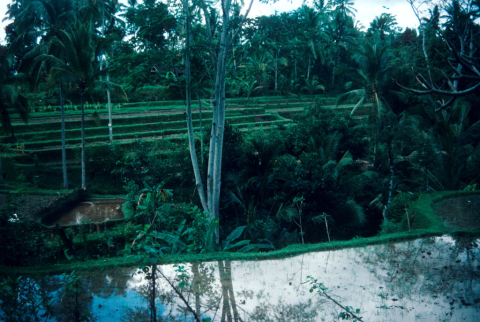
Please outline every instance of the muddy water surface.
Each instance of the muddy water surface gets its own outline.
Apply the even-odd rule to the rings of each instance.
[[[83,202],[73,209],[59,218],[54,224],[58,224],[64,226],[86,223],[87,222],[96,223],[100,223],[106,220],[119,219],[124,218],[124,215],[121,209],[125,200],[121,199],[115,199],[111,200],[95,200],[87,202]]]
[[[464,229],[480,228],[480,194],[475,194],[464,196],[456,196],[445,198],[438,202],[433,204],[432,206],[435,211],[442,219],[445,223],[445,225],[451,228],[466,228]]]
[[[419,239],[413,241],[340,250],[310,253],[280,260],[246,261],[222,261],[183,265],[183,274],[178,266],[165,265],[158,268],[180,290],[179,275],[185,274],[187,281],[181,292],[190,306],[204,318],[210,318],[214,321],[339,321],[340,307],[327,298],[310,291],[306,276],[312,276],[327,287],[329,296],[342,305],[358,309],[364,321],[479,321],[480,311],[480,240],[468,239],[456,239],[446,237]],[[84,274],[81,295],[82,310],[89,313],[99,321],[150,321],[150,315],[148,298],[152,293],[151,281],[136,269],[118,269]],[[156,301],[157,315],[161,321],[194,321],[193,315],[186,310],[186,306],[166,280],[159,276],[156,285]],[[37,284],[55,298],[56,321],[68,321],[71,316],[71,305],[67,296],[62,299],[65,287],[60,284],[62,276],[37,278]]]

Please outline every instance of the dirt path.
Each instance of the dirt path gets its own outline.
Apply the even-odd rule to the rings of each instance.
[[[113,119],[129,118],[137,116],[154,115],[175,114],[183,114],[186,112],[184,110],[174,109],[160,109],[156,110],[143,111],[134,113],[113,113],[112,115]],[[30,124],[61,122],[60,114],[59,116],[47,116],[40,118],[31,117],[28,121]],[[81,121],[81,115],[76,115],[74,116],[66,116],[64,121]],[[94,110],[85,110],[85,120],[89,119]],[[100,112],[99,114],[102,119],[106,119],[108,116],[107,112]],[[23,124],[23,121],[19,119],[13,119],[11,123],[18,124]],[[245,109],[242,107],[229,107],[228,109],[229,111],[236,110],[240,110]],[[207,112],[212,111],[203,107],[202,111]],[[198,108],[191,110],[198,113]]]

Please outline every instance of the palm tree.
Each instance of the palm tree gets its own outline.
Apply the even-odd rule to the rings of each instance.
[[[332,14],[331,19],[328,23],[324,24],[323,29],[322,36],[326,36],[329,42],[329,47],[333,55],[332,84],[333,88],[335,84],[335,75],[337,74],[337,70],[336,70],[340,56],[339,53],[340,48],[346,48],[347,45],[355,43],[355,39],[357,36],[357,32],[353,19],[349,16],[339,10],[335,10]]]
[[[115,18],[115,14],[125,6],[118,3],[118,0],[111,0],[110,3],[104,4],[108,1],[102,1],[102,6],[101,10],[102,14],[101,21],[101,30],[102,36],[97,43],[98,56],[100,56],[100,69],[103,70],[103,63],[105,58],[105,64],[108,69],[108,55],[111,54],[111,49],[113,48],[113,44],[117,39],[116,35],[106,36],[106,28],[105,21],[112,21],[120,20]],[[109,135],[110,143],[114,142],[113,141],[112,111],[111,106],[111,94],[108,88],[106,92],[107,96],[108,118]],[[106,77],[108,83],[110,80],[110,76],[108,71]],[[111,23],[111,27],[115,23]]]
[[[25,78],[20,74],[15,74],[13,70],[14,60],[14,55],[6,46],[0,46],[0,117],[2,126],[5,134],[11,133],[12,141],[14,140],[14,131],[11,123],[11,119],[8,108],[12,108],[15,109],[26,124],[27,121],[28,101],[23,95],[19,93],[17,84]],[[3,181],[3,175],[1,163],[1,155],[0,157],[0,181]]]
[[[31,15],[36,15],[38,10],[44,13],[40,16],[41,20],[40,24],[45,32],[42,37],[43,41],[42,44],[36,47],[29,53],[24,56],[34,56],[39,52],[44,51],[61,59],[64,53],[61,46],[55,46],[55,39],[60,36],[61,31],[67,27],[69,20],[74,18],[75,14],[73,4],[71,0],[40,0],[27,7],[27,13],[29,10]],[[68,189],[69,186],[68,181],[66,155],[65,132],[65,114],[63,94],[64,94],[63,82],[58,83],[61,112],[61,134],[62,156],[63,189]],[[37,73],[42,71],[43,67],[50,68],[42,64],[38,64],[32,68]]]
[[[385,40],[385,35],[389,35],[394,33],[397,29],[397,24],[395,16],[391,14],[387,13],[382,13],[381,15],[376,17],[370,24],[370,28],[368,29],[367,34],[378,34],[381,40]]]
[[[244,64],[244,68],[248,69],[249,73],[255,77],[255,83],[257,84],[257,88],[261,89],[264,94],[265,90],[268,86],[268,75],[267,70],[268,68],[269,56],[266,51],[265,51],[248,57],[246,62]]]
[[[84,97],[88,90],[92,90],[96,86],[100,85],[111,90],[113,89],[121,94],[126,98],[126,95],[121,86],[107,81],[95,81],[99,76],[106,73],[106,69],[99,71],[95,71],[93,67],[93,62],[95,58],[95,34],[90,23],[82,24],[78,19],[68,31],[61,31],[60,37],[60,41],[64,51],[64,60],[60,59],[52,55],[41,55],[39,58],[52,65],[51,72],[51,82],[66,82],[76,84],[81,102],[81,132],[82,146],[81,150],[82,184],[82,189],[86,190],[85,173],[85,156]]]
[[[278,141],[274,141],[261,138],[256,138],[251,141],[251,149],[246,153],[245,158],[246,165],[241,174],[228,173],[225,180],[226,192],[226,205],[235,204],[239,210],[243,212],[246,220],[249,233],[251,233],[251,228],[261,213],[266,211],[264,204],[269,188],[277,178],[278,167],[277,160],[283,149],[283,145]]]
[[[388,46],[384,45],[372,44],[367,42],[359,50],[359,54],[357,58],[360,68],[347,70],[357,74],[363,83],[363,88],[353,90],[343,94],[337,100],[336,104],[337,106],[353,98],[359,98],[359,100],[352,110],[350,115],[354,115],[357,110],[366,103],[371,103],[371,108],[369,118],[370,122],[373,126],[374,138],[375,142],[374,147],[374,156],[376,152],[378,129],[378,125],[381,113],[387,112],[390,108],[385,95],[387,91],[387,85],[389,81],[388,74],[391,67],[389,60]],[[394,91],[388,91],[390,94]]]
[[[32,49],[22,57],[21,70],[27,70],[33,75],[40,75],[45,69],[49,70],[51,66],[43,61],[38,59],[38,55],[45,54],[51,55],[63,60],[64,52],[63,46],[59,42],[62,32],[68,27],[70,22],[77,16],[93,17],[98,16],[97,11],[93,3],[87,2],[81,4],[72,0],[36,0],[27,4],[23,10],[15,14],[15,19],[14,23],[19,35],[13,42],[13,47],[21,47],[26,45],[32,37],[36,38],[41,37],[41,41],[38,45],[36,40]],[[64,93],[64,83],[61,81],[54,85],[59,87],[61,114],[62,167],[63,177],[63,188],[68,189],[68,183],[65,140],[65,124],[64,101],[63,97]],[[41,78],[37,77],[37,81]]]
[[[311,58],[312,53],[315,59],[316,53],[314,41],[317,37],[318,26],[319,26],[324,16],[319,12],[305,5],[304,5],[298,9],[298,14],[301,21],[301,25],[304,31],[301,35],[303,39],[304,43],[308,44],[307,53],[308,59],[308,63],[307,67],[306,76],[307,82],[310,78],[310,74],[312,57]]]

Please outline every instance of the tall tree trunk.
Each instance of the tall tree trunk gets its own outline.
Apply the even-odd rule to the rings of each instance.
[[[387,147],[389,162],[390,174],[389,185],[388,194],[388,198],[383,210],[383,217],[385,221],[386,219],[386,211],[390,203],[392,198],[393,188],[393,182],[395,173],[394,172],[394,162],[391,150],[391,142],[387,142]]]
[[[228,280],[228,274],[226,271],[223,261],[218,261],[219,269],[219,276],[222,288],[222,297],[223,301],[222,310],[221,321],[226,321],[231,322],[232,320],[232,316],[230,308],[229,287],[229,282],[231,283],[232,282]]]
[[[84,117],[85,115],[84,110],[84,105],[83,96],[84,94],[82,90],[81,97],[81,186],[83,190],[86,190],[86,185],[85,178],[86,180],[85,169],[85,136]]]
[[[276,51],[275,64],[275,95],[277,95],[278,85],[278,51]]]
[[[231,272],[231,261],[226,261],[225,264],[225,272],[227,275],[228,283],[228,287],[229,297],[231,304],[235,322],[240,321],[241,321],[237,308],[237,306],[233,290],[233,286]]]
[[[107,96],[108,110],[109,124],[108,122],[109,130],[109,135],[110,143],[113,143],[113,132],[112,117],[111,98],[110,92],[108,88],[107,90]],[[111,81],[110,80],[110,77],[108,71],[107,73],[107,82]],[[108,62],[107,60],[106,65],[108,68]]]
[[[213,35],[210,23],[211,14],[208,9],[206,2],[201,0],[201,8],[204,13],[205,22],[210,45],[210,52],[215,61],[215,84],[214,88],[215,92],[210,142],[207,172],[207,194],[205,199],[208,205],[204,206],[204,201],[203,192],[199,191],[200,198],[205,211],[209,213],[210,221],[219,220],[219,210],[221,183],[221,175],[223,144],[225,120],[225,81],[226,73],[227,53],[230,45],[228,37],[229,18],[232,0],[224,0],[221,2],[222,22],[222,29],[218,45],[213,43]],[[249,7],[240,24],[241,27],[253,4],[253,0],[251,0]],[[219,244],[219,229],[217,224],[215,242]],[[232,36],[232,43],[239,30],[238,28]]]
[[[335,84],[335,80],[336,64],[336,56],[333,61],[332,79],[332,89],[334,88]]]
[[[310,72],[310,68],[311,60],[310,56],[308,60],[307,75],[307,81],[309,80]]]
[[[151,269],[152,269],[151,275],[152,286],[152,290],[150,296],[150,304],[151,322],[155,322],[157,321],[156,310],[155,302],[156,296],[156,273],[157,265],[152,265]]]
[[[201,306],[200,291],[200,287],[202,280],[202,278],[199,271],[199,264],[197,263],[193,263],[191,269],[192,269],[193,277],[193,284],[192,291],[195,297],[195,311],[198,316],[201,316]]]
[[[114,142],[113,141],[112,119],[111,110],[111,101],[110,92],[108,88],[107,91],[107,95],[108,109],[109,121],[108,125],[109,129],[109,135],[110,143]],[[105,38],[105,1],[102,1],[102,33]],[[104,69],[103,68],[103,56],[100,62],[100,70]],[[107,83],[108,81],[109,83],[110,79],[108,72],[107,73]],[[106,66],[108,69],[108,62],[106,59]]]
[[[0,182],[3,182],[3,172],[1,160],[1,148],[0,150]]]
[[[203,155],[204,150],[203,133],[202,114],[202,98],[199,98],[199,119],[200,133],[201,149],[200,154],[202,166],[203,168],[204,163],[204,159]]]
[[[335,84],[335,77],[336,67],[338,56],[338,42],[335,46],[335,52],[333,62],[332,80],[332,89],[334,88]]]
[[[64,83],[60,82],[60,96],[61,118],[61,134],[62,156],[62,162],[63,182],[64,180],[63,185],[64,189],[68,189],[69,185],[68,184],[67,170],[66,153],[66,148],[65,127],[65,113],[64,109],[63,88],[63,84]]]
[[[294,64],[294,71],[295,83],[297,80],[297,61],[295,57]]]
[[[209,211],[209,205],[206,199],[199,166],[195,147],[193,127],[191,103],[191,77],[190,54],[190,29],[189,14],[188,10],[189,4],[188,0],[183,0],[183,4],[185,17],[186,43],[185,63],[186,85],[186,116],[189,146],[190,154],[197,188],[202,206],[204,210]]]
[[[113,141],[112,115],[111,104],[111,99],[110,90],[108,89],[106,90],[107,98],[107,104],[109,121],[108,125],[109,129],[109,138],[111,144]],[[103,68],[103,59],[101,59],[100,62],[100,70],[104,69]],[[110,77],[108,71],[106,79],[108,83],[110,81]],[[106,61],[106,67],[108,67],[108,61]],[[101,80],[101,75],[100,78]]]
[[[220,46],[216,68],[215,87],[215,107],[213,121],[216,126],[211,128],[215,130],[213,134],[215,138],[214,143],[210,148],[209,155],[209,159],[213,159],[213,165],[209,170],[208,177],[213,179],[212,190],[207,191],[212,196],[208,198],[211,203],[209,206],[211,220],[219,219],[219,210],[221,186],[221,174],[225,117],[225,85],[227,56],[228,34],[228,25],[231,0],[224,1],[223,29],[220,40]],[[219,228],[217,224],[216,233],[216,242],[219,243]]]

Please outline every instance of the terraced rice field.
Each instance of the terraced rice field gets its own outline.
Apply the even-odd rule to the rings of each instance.
[[[148,141],[166,140],[178,143],[186,140],[185,106],[182,101],[139,102],[138,103],[114,104],[113,113],[113,137],[117,144],[127,147],[139,138]],[[16,139],[16,143],[10,143],[10,137],[0,137],[0,143],[3,147],[2,157],[10,159],[17,165],[31,165],[35,163],[50,164],[59,164],[61,156],[61,123],[59,107],[48,107],[49,112],[41,111],[30,113],[28,124],[24,124],[18,117],[13,116],[13,126]],[[320,100],[324,106],[334,108],[335,97],[329,96],[319,97],[307,96],[296,98],[271,97],[244,99],[227,99],[226,118],[228,123],[243,131],[259,129],[267,130],[282,124],[289,124],[296,114],[302,113],[305,107],[315,104],[315,100]],[[86,109],[85,133],[87,148],[104,144],[109,142],[108,133],[108,111],[104,109]],[[67,159],[69,163],[77,163],[80,156],[81,141],[80,130],[80,111],[70,106],[66,112],[66,135]],[[203,128],[208,128],[211,122],[212,113],[209,100],[203,100],[201,113]],[[200,117],[198,101],[192,105],[195,131],[200,131]],[[354,106],[350,104],[339,106],[337,111],[347,113]],[[100,116],[100,123],[98,126],[91,117],[95,110]]]

